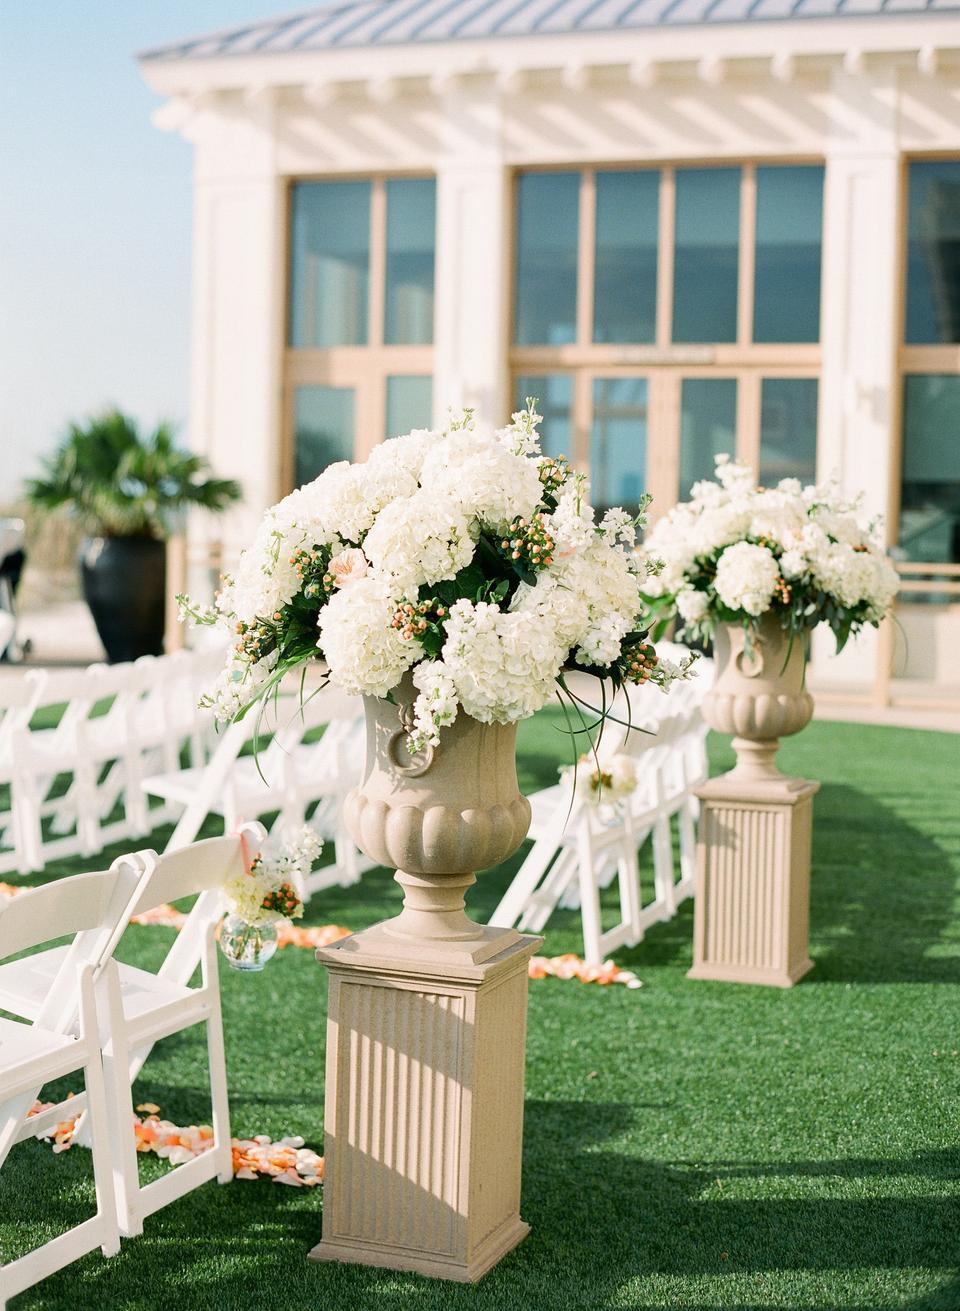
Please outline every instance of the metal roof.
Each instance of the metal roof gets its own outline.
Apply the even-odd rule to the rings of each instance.
[[[518,36],[588,33],[806,19],[933,16],[960,12],[960,0],[350,0],[226,30],[143,52],[141,60],[164,61],[307,52],[321,50]]]

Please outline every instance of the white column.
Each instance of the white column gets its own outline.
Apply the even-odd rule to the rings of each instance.
[[[280,496],[282,402],[284,199],[282,183],[274,171],[270,108],[254,110],[237,108],[230,115],[205,111],[190,132],[197,146],[194,218],[190,433],[191,447],[207,456],[218,475],[237,479],[243,485],[244,502],[224,516],[195,515],[190,527],[191,586],[203,589],[206,571],[200,562],[213,542],[222,542],[223,566],[229,569],[250,539],[264,509]]]
[[[507,373],[509,284],[509,203],[507,170],[498,159],[453,159],[439,163],[437,177],[437,220],[434,417],[440,423],[450,406],[475,406],[481,418],[499,424],[507,417],[508,400]]]
[[[899,161],[895,127],[895,82],[864,76],[842,75],[834,81],[834,120],[839,136],[827,149],[824,202],[824,249],[822,279],[822,368],[818,460],[821,478],[837,474],[845,491],[863,491],[867,515],[886,515],[892,476],[897,377],[896,353],[899,330],[900,208]],[[876,630],[869,629],[839,657],[833,657],[833,637],[823,628],[815,636],[813,673],[819,681],[871,685],[878,648]]]

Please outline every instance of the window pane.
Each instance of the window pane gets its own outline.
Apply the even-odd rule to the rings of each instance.
[[[518,345],[573,343],[576,335],[577,253],[580,174],[565,172],[520,175],[517,189],[518,221],[515,291],[515,340]]]
[[[354,451],[354,389],[323,386],[309,386],[296,389],[295,398],[295,484],[299,486],[316,478],[328,465],[341,460],[352,460]]]
[[[434,179],[395,179],[387,182],[385,327],[384,338],[387,344],[430,344],[433,339],[436,186]]]
[[[659,172],[598,172],[596,176],[596,242],[593,340],[597,342],[652,343],[655,339]]]
[[[785,477],[797,478],[806,484],[816,480],[816,465],[818,380],[814,378],[765,378],[761,384],[761,418],[759,483],[769,487]]]
[[[676,174],[676,198],[673,309],[673,341],[678,342],[734,342],[737,334],[737,307],[740,191],[741,170],[737,168],[718,169],[677,169]]]
[[[292,199],[291,274],[289,341],[292,347],[301,348],[367,344],[370,183],[360,182],[305,183],[294,185]]]
[[[592,500],[595,507],[601,510],[620,505],[634,511],[645,488],[646,443],[647,439],[647,379],[619,378],[614,379],[595,379],[593,387],[593,418],[591,440],[591,466]]]
[[[817,342],[819,338],[823,179],[822,166],[757,167],[757,192],[753,337],[755,342]]]
[[[432,377],[428,375],[410,376],[399,375],[387,377],[386,408],[386,425],[385,438],[405,434],[416,428],[430,428],[432,421]]]
[[[960,342],[960,161],[923,161],[909,165],[909,213],[906,310],[906,342],[920,344],[947,344]]]
[[[537,398],[537,411],[544,417],[540,427],[541,447],[544,454],[554,457],[563,455],[572,460],[571,408],[572,404],[572,376],[565,374],[516,377],[514,390],[515,408],[519,409],[525,405],[528,398]]]
[[[735,454],[737,386],[736,379],[688,378],[681,383],[680,476],[679,495],[681,500],[688,499],[693,484],[699,480],[715,478],[715,455],[726,453]]]
[[[899,542],[904,558],[932,563],[943,562],[960,563],[960,396],[960,377],[953,375],[916,375],[905,377],[904,384],[902,482]]]

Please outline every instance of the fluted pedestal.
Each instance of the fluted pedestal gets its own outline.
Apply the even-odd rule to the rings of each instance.
[[[820,786],[817,782],[785,777],[758,780],[753,786],[733,773],[711,781],[696,791],[701,802],[694,932],[694,964],[687,977],[790,987],[813,967],[808,954],[812,799]]]
[[[530,1231],[519,1215],[528,960],[543,939],[486,929],[479,940],[426,951],[421,942],[419,960],[397,954],[382,925],[316,953],[330,971],[326,1082],[323,1238],[310,1257],[407,1270],[458,1281],[476,1281]]]
[[[439,745],[411,756],[407,739],[415,690],[407,677],[387,700],[366,699],[367,751],[364,783],[347,798],[345,817],[356,842],[377,862],[395,868],[405,897],[401,914],[316,953],[330,974],[325,1113],[325,1174],[322,1242],[309,1254],[315,1259],[354,1262],[468,1282],[477,1280],[530,1231],[519,1216],[528,961],[543,939],[473,922],[465,913],[464,892],[475,882],[474,870],[493,867],[517,849],[529,826],[530,807],[516,785],[515,727],[479,723],[461,713],[455,724],[442,730]]]

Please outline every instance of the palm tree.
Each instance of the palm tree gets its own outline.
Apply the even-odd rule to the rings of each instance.
[[[26,481],[26,498],[39,509],[51,510],[68,505],[90,534],[107,537],[147,537],[162,540],[170,534],[177,515],[191,505],[219,512],[241,497],[241,487],[233,480],[211,477],[206,459],[175,446],[171,424],[161,422],[150,436],[142,438],[135,420],[114,408],[82,424],[72,423],[55,454],[44,462],[43,476]]]
[[[54,455],[44,462],[43,476],[28,480],[25,493],[30,503],[44,512],[67,506],[90,536],[82,549],[80,561],[84,593],[110,662],[132,660],[141,655],[158,655],[163,651],[166,588],[165,539],[176,531],[178,519],[189,506],[219,512],[242,496],[237,482],[213,477],[206,459],[176,447],[171,426],[163,422],[148,436],[142,437],[134,420],[114,408],[82,424],[73,423]]]

